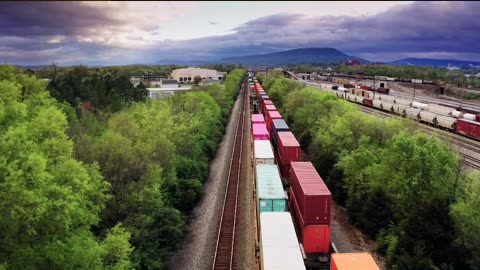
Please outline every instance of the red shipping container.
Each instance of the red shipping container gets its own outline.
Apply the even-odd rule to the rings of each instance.
[[[278,144],[277,146],[279,158],[281,159],[282,163],[288,165],[292,162],[301,160],[300,144],[298,142],[292,132],[288,131],[283,132],[278,132]]]
[[[330,192],[311,162],[291,162],[291,178],[290,183],[292,191],[295,195],[301,213],[306,225],[317,224],[324,224],[331,225],[331,217],[332,197]]]
[[[299,208],[295,197],[294,192],[290,192],[290,210],[294,212],[295,220],[300,232],[300,241],[303,245],[305,253],[329,253],[330,235],[331,227],[328,225],[305,225],[304,221]]]
[[[279,168],[281,176],[288,179],[290,178],[290,173],[291,165],[288,164],[288,165],[283,164],[279,158],[278,159],[278,155],[276,155],[276,162]]]
[[[261,102],[262,108],[263,113],[264,111],[265,118],[267,118],[265,111],[266,112],[267,112],[266,105],[273,105],[273,102],[270,100],[262,100],[262,104]]]
[[[458,133],[477,139],[480,139],[480,122],[477,122],[465,119],[458,119],[457,122],[456,129]],[[267,127],[268,129],[268,125],[267,123]]]
[[[276,109],[275,105],[266,105],[267,112],[268,111],[275,111]]]
[[[274,119],[282,119],[282,118],[281,114],[277,111],[268,111],[266,110],[266,120],[265,118],[267,125],[267,130],[271,133],[273,122]],[[266,109],[266,105],[273,105],[273,103],[271,104],[267,104],[267,101],[265,101],[265,109]]]

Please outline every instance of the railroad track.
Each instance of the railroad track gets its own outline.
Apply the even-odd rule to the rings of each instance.
[[[462,149],[474,152],[475,153],[480,153],[480,143],[469,139],[463,138],[459,135],[448,132],[437,128],[431,127],[427,125],[422,123],[421,128],[424,132],[430,135],[437,134],[439,138],[448,143],[451,143],[458,147],[458,151],[461,157],[463,158],[462,162],[469,167],[476,169],[480,169],[480,159],[475,157],[470,154],[462,152]],[[362,112],[378,116],[382,118],[390,118],[399,115],[394,115],[372,108],[362,106],[358,106]]]
[[[239,182],[241,178],[242,153],[243,145],[243,139],[245,116],[245,97],[248,92],[244,90],[247,83],[245,82],[241,89],[241,101],[239,115],[235,133],[235,141],[230,163],[229,171],[221,217],[218,232],[212,269],[219,270],[230,269],[237,269],[237,239],[236,235],[237,223],[237,217],[239,205],[238,201],[239,195]]]

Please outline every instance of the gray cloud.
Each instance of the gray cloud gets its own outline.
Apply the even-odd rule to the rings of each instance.
[[[477,18],[477,14],[480,9],[480,2],[418,2],[402,5],[372,16],[331,16],[311,17],[299,14],[283,13],[259,18],[240,25],[232,30],[230,34],[178,41],[168,40],[157,42],[142,50],[132,50],[76,41],[73,36],[99,26],[117,27],[128,23],[107,17],[104,11],[90,7],[85,7],[76,2],[63,2],[50,5],[46,2],[16,4],[4,2],[0,4],[0,48],[7,47],[19,52],[30,52],[18,57],[9,52],[8,56],[0,50],[0,61],[26,60],[25,55],[31,56],[32,61],[53,61],[59,52],[73,52],[70,61],[95,61],[107,64],[111,61],[122,61],[126,64],[139,62],[150,63],[163,59],[192,60],[212,60],[233,56],[272,52],[304,47],[333,47],[348,53],[376,61],[388,61],[406,57],[434,57],[480,60],[480,22]],[[56,43],[47,43],[56,35],[67,36]],[[129,39],[133,42],[142,40],[141,36],[130,34]],[[39,50],[36,58],[35,49]],[[64,61],[70,60],[63,56]]]

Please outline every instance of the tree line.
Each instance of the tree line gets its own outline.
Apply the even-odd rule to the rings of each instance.
[[[208,175],[208,163],[214,156],[244,76],[244,70],[234,70],[228,75],[223,85],[216,84],[162,100],[154,100],[119,94],[119,106],[111,106],[115,99],[98,103],[91,97],[96,94],[90,82],[96,80],[110,82],[117,93],[129,93],[130,85],[124,81],[90,73],[63,76],[50,85],[7,65],[1,65],[0,70],[0,138],[0,210],[2,214],[0,221],[0,269],[166,269],[168,259],[183,236],[188,216],[202,193],[202,187]],[[74,89],[91,88],[89,94],[73,91],[73,99],[64,98],[71,82]],[[98,109],[80,105],[86,100],[92,101]],[[61,94],[53,98],[55,91]]]
[[[480,269],[480,214],[479,210],[480,171],[459,173],[460,158],[458,154],[434,136],[428,136],[418,131],[415,122],[397,117],[393,119],[381,119],[361,113],[356,106],[329,93],[282,78],[281,73],[271,76],[259,76],[262,85],[281,113],[304,150],[330,189],[335,200],[347,210],[351,223],[377,241],[377,250],[386,256],[388,269]]]

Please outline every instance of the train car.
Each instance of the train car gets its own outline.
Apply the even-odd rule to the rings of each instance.
[[[373,107],[373,99],[369,98],[364,98],[362,102],[363,104],[364,105],[369,107]]]
[[[295,137],[292,132],[288,131],[283,132],[279,132],[277,136],[278,140],[277,151],[278,155],[277,162],[279,166],[282,177],[286,178],[290,178],[290,172],[291,162],[300,161],[301,159],[301,152],[300,145]]]
[[[262,111],[264,116],[267,121],[267,116],[266,111],[267,113],[266,105],[273,105],[273,102],[270,100],[264,100],[261,105],[262,107]]]
[[[395,104],[387,102],[382,102],[381,105],[381,109],[388,112],[392,112],[393,110],[393,105]]]
[[[265,124],[265,120],[263,115],[261,114],[252,114],[251,120],[252,124]]]
[[[381,270],[378,266],[371,255],[372,254],[366,253],[333,253],[331,259],[330,270]]]
[[[275,119],[282,119],[282,118],[281,114],[277,111],[270,111],[266,110],[265,113],[266,123],[269,134],[272,134],[273,130],[272,131],[273,121]]]
[[[254,140],[254,154],[255,164],[258,165],[262,165],[264,164],[269,165],[273,165],[275,164],[275,160],[274,153],[272,147],[272,146],[269,140]]]
[[[437,116],[436,121],[437,119],[437,126],[444,128],[451,131],[454,131],[456,126],[457,120],[456,118],[444,116]]]
[[[423,110],[425,110],[426,109],[428,104],[418,102],[414,101],[413,103],[412,101],[412,108]]]
[[[398,114],[402,116],[406,116],[406,109],[411,107],[399,104],[394,104],[393,107],[392,112]]]
[[[435,125],[437,125],[437,119],[436,121],[437,115],[437,114],[431,112],[425,111],[420,111],[418,117],[419,120],[428,124]]]
[[[416,120],[419,120],[419,117],[420,109],[411,108],[407,108],[406,107],[405,112],[406,117]]]
[[[263,165],[256,165],[256,187],[259,209],[259,213],[266,212],[285,212],[287,208],[286,207],[286,203],[287,197],[283,187],[278,168],[276,164],[270,165],[265,164]]]
[[[290,131],[288,126],[286,122],[282,119],[274,119],[273,122],[273,133],[272,138],[273,146],[276,147],[277,145],[278,137],[278,133],[281,132],[286,132]]]
[[[452,114],[455,110],[454,108],[443,106],[435,104],[427,104],[427,106],[425,110],[429,112],[446,116],[451,116]]]
[[[293,223],[292,218],[289,212],[262,212],[260,215],[260,241],[261,269],[266,270],[304,270],[306,269],[298,241],[296,235]]]
[[[277,111],[276,107],[274,106],[276,105],[265,105],[266,110],[269,111]]]
[[[388,88],[381,87],[376,90],[378,93],[383,93],[387,95],[389,94],[390,90],[389,88]]]
[[[403,105],[404,106],[411,107],[413,101],[412,100],[404,99],[396,97],[395,100],[395,104]]]
[[[479,140],[480,138],[480,122],[473,121],[465,119],[458,119],[456,125],[456,129],[457,133]]]
[[[391,104],[395,103],[395,97],[386,95],[378,95],[382,101],[382,102],[393,103]]]
[[[252,124],[252,134],[253,140],[269,140],[269,133],[265,124],[261,123],[263,124]]]

